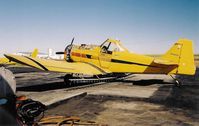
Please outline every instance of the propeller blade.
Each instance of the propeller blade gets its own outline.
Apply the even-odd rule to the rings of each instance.
[[[74,41],[74,36],[71,42],[71,46],[72,45]]]
[[[64,54],[64,52],[56,52],[56,54]]]

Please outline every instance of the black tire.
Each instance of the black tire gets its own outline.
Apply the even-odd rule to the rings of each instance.
[[[64,77],[64,83],[67,87],[71,87],[72,86],[72,82],[69,80],[73,77],[72,76],[71,74],[66,74]]]
[[[181,87],[182,85],[182,83],[180,81],[176,80],[175,81],[175,86],[177,87]]]

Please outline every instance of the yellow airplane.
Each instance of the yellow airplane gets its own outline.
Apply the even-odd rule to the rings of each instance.
[[[1,57],[3,58],[0,58],[0,65],[12,65],[16,64],[16,63],[12,61],[5,57]],[[35,58],[37,57],[38,53],[38,49],[35,48],[34,50],[30,55],[30,57]]]
[[[62,72],[66,73],[65,80],[73,76],[68,76],[66,75],[78,74],[91,75],[95,76],[106,75],[114,75],[120,73],[152,74],[161,74],[174,75],[179,74],[190,75],[194,75],[195,73],[194,57],[193,53],[192,40],[182,39],[178,40],[165,54],[157,58],[131,53],[122,45],[120,41],[112,39],[108,39],[99,46],[82,44],[80,45],[73,45],[74,37],[71,44],[67,46],[64,52],[57,52],[57,54],[65,54],[65,60],[61,61],[50,60],[30,57],[13,55],[5,54],[5,55],[9,60],[27,65],[33,67],[46,71]],[[180,85],[179,81],[175,79],[177,84]]]

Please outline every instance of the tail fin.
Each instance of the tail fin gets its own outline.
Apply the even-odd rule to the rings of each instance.
[[[31,52],[31,57],[34,58],[36,58],[38,54],[38,49],[36,47],[32,53]]]
[[[194,57],[192,41],[190,40],[185,39],[181,39],[173,45],[170,49],[171,50],[168,50],[166,54],[162,56],[163,59],[168,60],[177,64],[178,64],[178,65],[177,69],[176,74],[182,74],[193,75],[195,74],[195,70]]]

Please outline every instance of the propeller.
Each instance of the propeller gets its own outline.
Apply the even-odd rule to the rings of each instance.
[[[64,54],[64,52],[56,52],[56,54]]]
[[[70,45],[72,45],[74,41],[74,36],[73,38]]]
[[[70,44],[66,46],[65,51],[64,49],[64,53],[63,51],[57,52],[55,53],[58,54],[65,54],[66,51],[70,52],[71,51],[74,40],[74,36]]]
[[[71,52],[74,40],[74,36],[70,44],[66,46],[65,50],[63,51],[65,52],[56,52],[56,54],[62,54],[66,55],[64,56],[65,58],[64,59],[69,62],[72,62],[71,55],[70,57],[70,52]]]

